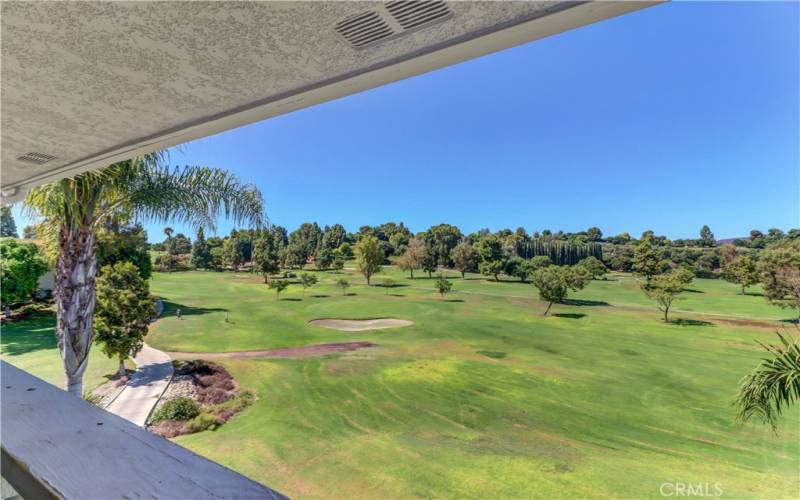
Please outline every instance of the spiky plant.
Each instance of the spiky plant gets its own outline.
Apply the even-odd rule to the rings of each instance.
[[[785,336],[777,332],[781,344],[775,345],[760,344],[772,357],[763,359],[759,366],[750,374],[743,378],[738,393],[735,403],[737,410],[736,419],[742,423],[754,418],[770,425],[773,431],[777,431],[778,418],[786,407],[800,399],[800,337]]]
[[[114,164],[101,170],[87,172],[33,189],[23,204],[30,215],[43,218],[40,230],[43,240],[50,243],[55,263],[55,279],[54,296],[57,308],[57,337],[59,350],[64,364],[67,390],[80,397],[82,393],[82,379],[93,337],[93,314],[95,305],[96,245],[96,229],[111,217],[124,217],[139,221],[148,220],[156,222],[178,221],[194,228],[203,227],[214,228],[219,212],[236,221],[247,221],[259,227],[263,221],[263,202],[260,191],[254,185],[244,184],[226,170],[193,166],[170,168],[163,153],[155,153]]]

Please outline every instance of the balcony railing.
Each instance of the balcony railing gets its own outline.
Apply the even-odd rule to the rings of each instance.
[[[73,396],[5,362],[0,362],[0,382],[2,390],[0,422],[2,461],[0,468],[3,477],[24,499],[63,498],[88,499],[135,498],[199,499],[212,498],[286,498],[280,494],[237,473]]]

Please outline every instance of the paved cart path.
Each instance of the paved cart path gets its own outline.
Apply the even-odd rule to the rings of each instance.
[[[117,396],[105,409],[133,423],[138,426],[143,427],[151,411],[167,387],[173,374],[172,360],[169,355],[145,344],[139,354],[132,359],[137,365],[137,371],[133,374],[123,390]]]

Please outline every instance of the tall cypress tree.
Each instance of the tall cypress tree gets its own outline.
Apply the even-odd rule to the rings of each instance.
[[[192,263],[195,268],[202,269],[208,269],[212,267],[213,259],[211,253],[204,236],[204,231],[202,227],[198,229],[196,238],[192,248]]]

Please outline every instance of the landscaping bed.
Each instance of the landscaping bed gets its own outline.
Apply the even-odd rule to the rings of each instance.
[[[148,421],[148,429],[155,434],[168,438],[208,430],[214,430],[248,406],[253,401],[253,396],[250,392],[242,390],[227,370],[221,365],[200,360],[174,362],[175,373],[171,382]]]
[[[113,375],[107,375],[108,381],[100,385],[85,395],[84,399],[97,406],[104,408],[110,404],[119,394],[122,391],[129,380],[129,376],[134,373],[135,370],[128,369],[125,376],[120,376],[116,373]]]

